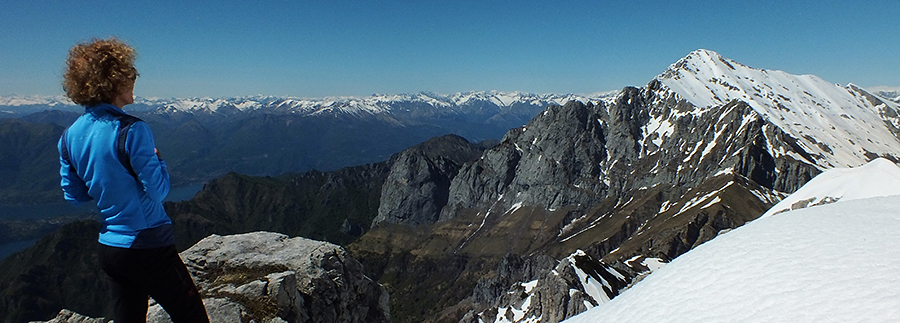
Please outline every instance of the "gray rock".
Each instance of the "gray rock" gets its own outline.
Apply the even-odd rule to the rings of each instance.
[[[242,319],[247,316],[247,309],[240,304],[225,298],[204,298],[204,305],[211,322],[243,322]],[[162,307],[157,304],[150,307],[148,312],[147,323],[173,323],[169,316]]]
[[[589,256],[583,255],[572,255],[568,260],[550,262],[544,257],[524,259],[517,256],[507,255],[499,265],[497,277],[480,281],[473,299],[477,302],[490,301],[491,305],[480,311],[471,310],[460,319],[459,323],[494,322],[502,315],[507,322],[560,322],[599,304],[605,300],[596,300],[587,293],[575,270],[576,266],[592,280],[606,282],[610,288],[603,287],[608,300],[613,298],[632,281],[633,275],[628,271],[614,269]],[[484,284],[483,281],[509,281],[513,282],[499,294],[487,299],[478,296],[478,290],[487,287],[493,288],[496,284]],[[529,291],[523,286],[524,282],[531,282],[533,286]],[[514,312],[520,313],[516,320]],[[518,275],[525,272],[525,276]]]
[[[57,316],[49,321],[43,322],[30,322],[33,323],[108,323],[113,321],[102,318],[90,318],[66,309],[62,309]]]
[[[442,208],[447,204],[451,181],[464,163],[479,156],[483,150],[476,145],[470,143],[465,139],[454,134],[435,138],[404,151],[394,157],[390,172],[383,186],[377,216],[372,223],[372,228],[383,222],[417,225],[437,222]]]
[[[389,322],[388,295],[384,288],[364,275],[362,265],[348,255],[344,249],[334,244],[301,238],[291,238],[281,234],[265,232],[254,232],[245,234],[226,236],[213,235],[202,240],[181,254],[203,294],[208,298],[223,299],[235,304],[233,310],[223,311],[225,315],[239,314],[242,319],[263,322],[277,317],[292,322]]]

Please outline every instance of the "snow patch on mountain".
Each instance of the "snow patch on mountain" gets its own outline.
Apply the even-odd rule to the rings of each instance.
[[[900,184],[900,169],[889,161],[880,159],[856,169],[838,169],[820,174],[786,200],[802,198],[813,192],[848,192],[836,203],[790,211],[773,216],[764,216],[741,227],[727,232],[673,260],[612,300],[565,321],[569,323],[600,322],[873,322],[894,321],[900,314],[900,268],[894,264],[894,257],[900,250],[897,234],[900,230],[900,195],[895,195]],[[853,191],[869,185],[865,190]],[[880,177],[889,178],[871,182]]]
[[[876,156],[888,155],[900,150],[900,142],[884,124],[880,111],[886,109],[897,112],[900,108],[897,103],[887,100],[871,100],[867,98],[868,93],[852,85],[842,87],[828,82],[814,75],[793,75],[782,71],[751,68],[708,50],[697,50],[672,65],[656,79],[666,87],[698,108],[693,113],[702,113],[712,107],[724,105],[734,100],[740,100],[748,104],[762,117],[798,140],[798,146],[809,153],[809,157],[799,156],[823,170],[834,167],[852,167],[862,165]]]

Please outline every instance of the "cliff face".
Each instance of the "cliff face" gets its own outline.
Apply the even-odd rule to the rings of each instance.
[[[437,222],[442,209],[449,199],[451,180],[456,176],[463,164],[480,156],[484,148],[455,135],[437,137],[403,151],[392,158],[389,173],[382,187],[378,215],[372,222],[373,227],[383,222],[417,225]]]

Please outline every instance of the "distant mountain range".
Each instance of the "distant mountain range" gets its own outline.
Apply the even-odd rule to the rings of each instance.
[[[601,94],[590,96],[492,92],[471,92],[446,95],[427,93],[335,98],[317,100],[273,97],[253,97],[218,99],[138,99],[125,110],[143,119],[151,126],[159,149],[167,161],[174,185],[200,183],[232,171],[250,175],[271,176],[289,172],[303,172],[313,169],[324,171],[386,160],[393,154],[435,136],[454,133],[474,142],[500,139],[507,130],[521,126],[548,106],[573,101],[592,102],[614,94]],[[0,97],[0,136],[0,172],[5,180],[0,183],[0,203],[35,203],[59,198],[54,158],[56,142],[62,132],[84,110],[62,97],[52,97]]]
[[[900,103],[900,87],[875,87],[869,90],[872,93],[896,102]]]
[[[223,234],[267,230],[339,242],[366,267],[366,274],[389,290],[393,322],[558,322],[613,300],[631,286],[638,286],[651,271],[712,239],[757,218],[822,172],[835,168],[858,167],[876,159],[888,163],[900,161],[900,103],[852,85],[838,86],[816,77],[748,67],[708,50],[697,50],[677,61],[643,87],[627,87],[611,96],[591,97],[543,107],[482,93],[478,99],[428,101],[431,95],[415,95],[405,109],[386,103],[359,108],[360,100],[315,105],[280,98],[261,105],[240,101],[178,104],[141,114],[174,157],[170,160],[184,169],[203,169],[207,173],[257,165],[253,160],[288,162],[312,156],[334,157],[307,145],[309,138],[328,138],[325,147],[353,147],[343,161],[415,127],[420,135],[449,131],[463,136],[446,135],[410,144],[375,163],[332,171],[260,177],[230,173],[213,180],[191,201],[165,204],[176,225],[179,244],[191,244],[211,233]],[[40,288],[48,263],[31,264],[14,255],[0,266],[2,295],[15,295]],[[499,141],[474,144],[472,138],[492,138],[477,132],[517,123]],[[54,295],[29,295],[54,315]],[[72,281],[62,288],[87,294],[91,281]],[[281,152],[268,142],[292,139]],[[188,163],[192,159],[217,166],[209,169]],[[444,106],[434,102],[480,102]],[[293,127],[312,130],[302,136]]]
[[[463,92],[446,95],[428,92],[412,94],[377,94],[367,97],[330,97],[317,99],[268,96],[258,96],[223,98],[150,98],[136,97],[135,103],[126,108],[128,111],[180,112],[193,112],[214,113],[218,111],[229,113],[242,112],[287,113],[305,115],[314,115],[324,113],[370,114],[391,113],[413,110],[441,109],[446,114],[471,112],[473,108],[488,105],[504,108],[514,108],[518,106],[546,106],[550,104],[560,105],[572,100],[585,102],[615,95],[615,91],[602,92],[589,95],[561,94],[539,94],[516,92],[482,91],[478,92]],[[13,116],[17,117],[50,109],[79,112],[84,109],[64,96],[36,96],[0,96],[0,110],[6,117]]]

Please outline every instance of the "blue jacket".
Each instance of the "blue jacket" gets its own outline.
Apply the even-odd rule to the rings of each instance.
[[[165,212],[162,203],[169,190],[169,177],[165,162],[159,159],[155,153],[154,139],[147,124],[137,119],[125,133],[124,150],[128,157],[121,162],[117,156],[117,136],[122,116],[130,117],[119,108],[109,103],[86,108],[86,113],[77,119],[64,133],[59,143],[61,184],[65,199],[75,204],[95,200],[102,216],[102,227],[98,241],[105,245],[124,248],[155,248],[174,244],[172,222]],[[134,175],[124,166],[129,161]]]

